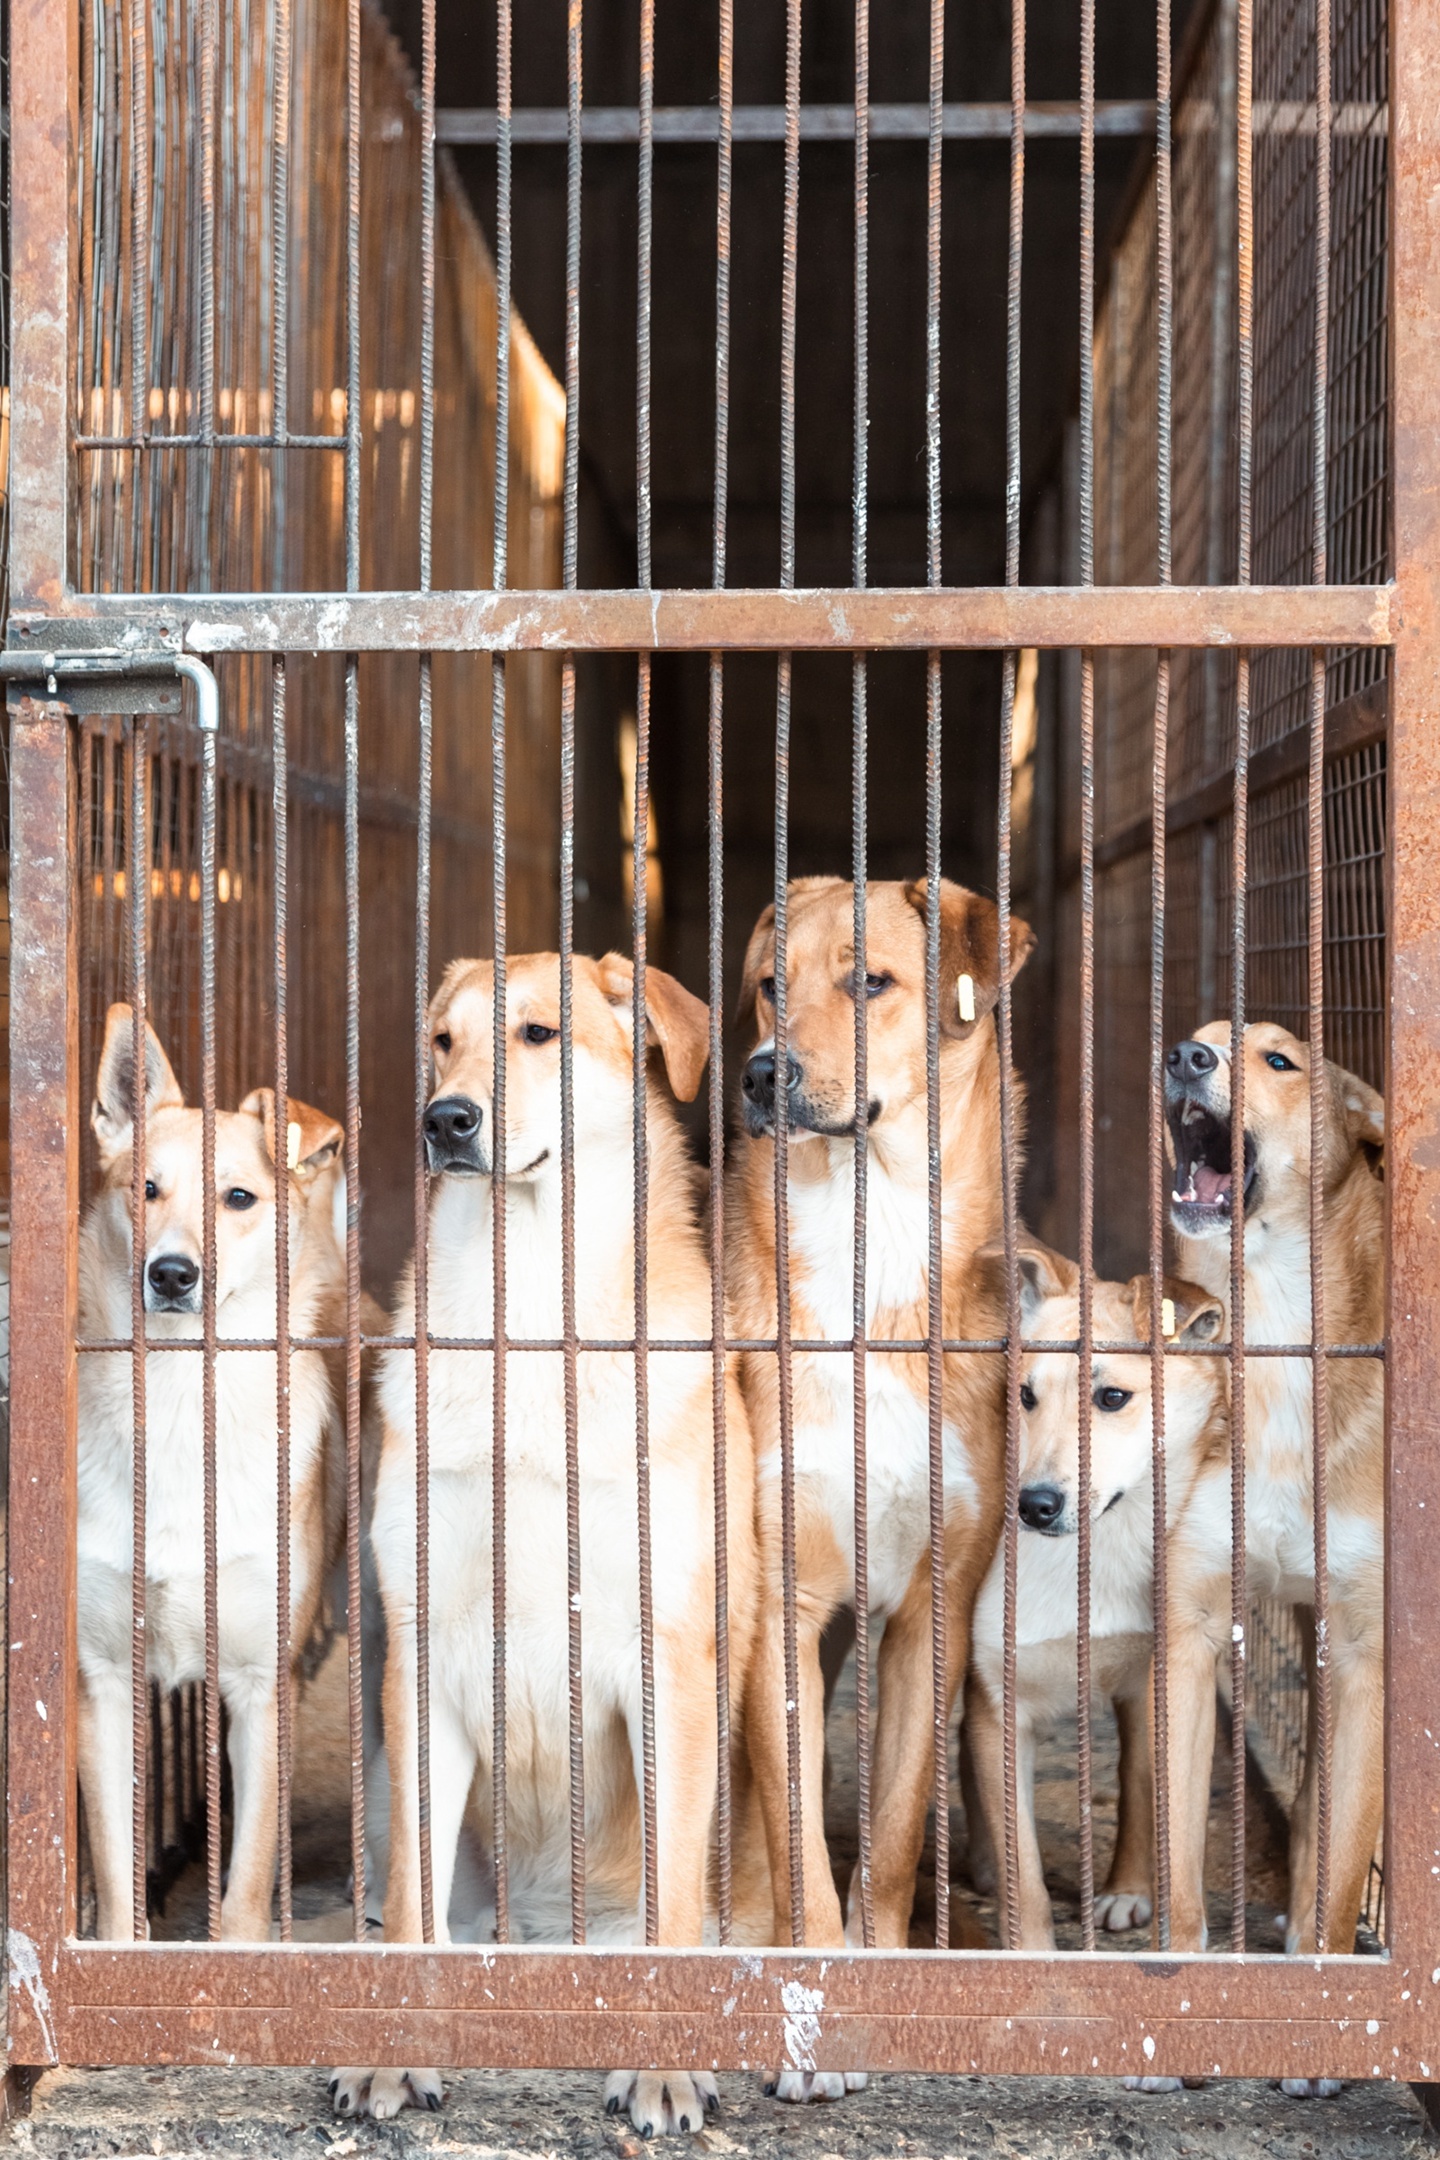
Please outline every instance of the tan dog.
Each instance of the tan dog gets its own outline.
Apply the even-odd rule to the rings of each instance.
[[[1328,1543],[1332,1817],[1328,1949],[1350,1952],[1383,1813],[1384,1371],[1378,1360],[1329,1361]],[[1243,1172],[1246,1342],[1307,1342],[1311,1333],[1309,1185],[1310,1149],[1309,1048],[1277,1024],[1255,1023],[1245,1028],[1245,1154]],[[1179,1950],[1204,1947],[1203,1856],[1214,1726],[1216,1659],[1231,1639],[1229,1491],[1190,1513],[1176,1535],[1170,1575],[1170,1708],[1174,1849],[1173,1943]],[[1250,1593],[1308,1607],[1314,1599],[1311,1361],[1255,1357],[1245,1367],[1246,1568]],[[1384,1140],[1384,1101],[1360,1079],[1327,1065],[1323,1187],[1324,1337],[1330,1343],[1378,1341],[1384,1329],[1383,1190],[1370,1158]],[[1166,1102],[1175,1179],[1171,1207],[1181,1269],[1217,1296],[1228,1288],[1231,1213],[1237,1187],[1231,1158],[1231,1028],[1222,1020],[1167,1053]],[[1292,1824],[1287,1949],[1308,1954],[1315,1949],[1317,1769],[1312,1741]]]
[[[922,1355],[875,1353],[868,1358],[870,1612],[883,1624],[874,1766],[873,1912],[879,1945],[905,1945],[933,1775],[927,1358]],[[853,887],[838,879],[807,879],[789,887],[787,996],[789,1213],[793,1336],[851,1340],[855,1147]],[[869,1001],[867,1302],[869,1335],[912,1340],[928,1334],[928,1226],[924,884],[877,883],[869,886],[865,994]],[[973,1256],[1001,1227],[999,1070],[993,1017],[1000,977],[995,904],[947,882],[941,892],[940,1107],[943,1172],[943,1325],[946,1336],[989,1338],[1003,1330],[1003,1303]],[[852,1366],[844,1356],[795,1354],[793,1388],[805,1942],[838,1945],[847,1937],[824,1840],[822,1631],[832,1615],[855,1601]],[[780,1511],[780,1407],[774,1354],[747,1354],[741,1369],[755,1437],[763,1607],[747,1730],[775,1883],[771,1939],[788,1939],[788,1826]],[[971,1606],[994,1549],[1003,1497],[1002,1361],[996,1356],[954,1354],[945,1360],[944,1398],[948,1690],[952,1701],[966,1668]],[[734,1324],[743,1336],[773,1338],[777,1324],[774,1186],[773,909],[753,932],[745,963],[741,1012],[754,1011],[758,1041],[743,1073],[745,1132],[736,1149],[727,1202],[727,1266]],[[798,2099],[843,2090],[839,2075],[785,2073],[781,2095]],[[1026,924],[1013,922],[1007,966],[1012,978],[1034,945]],[[849,1934],[860,1939],[859,1889],[851,1883]],[[962,976],[974,1003],[961,1018]]]
[[[976,1603],[965,1724],[994,1856],[1003,1939],[1009,1948],[1052,1949],[1055,1936],[1035,1826],[1033,1777],[1037,1739],[1075,1709],[1079,1452],[1078,1358],[1072,1353],[1028,1352],[1022,1362],[1016,1612],[1017,1852],[1020,1932],[1010,1945],[1006,1925],[1003,1740],[1004,1552],[998,1550]],[[1153,1590],[1152,1371],[1148,1355],[1104,1353],[1092,1358],[1090,1639],[1092,1688],[1114,1706],[1120,1739],[1120,1798],[1116,1845],[1103,1892],[1095,1900],[1096,1927],[1117,1933],[1148,1924],[1152,1910],[1154,1810],[1150,1732]],[[1165,1363],[1166,1522],[1182,1522],[1201,1483],[1217,1479],[1228,1493],[1228,1403],[1224,1363],[1215,1358],[1175,1357]],[[1079,1334],[1079,1270],[1068,1260],[1029,1240],[1019,1248],[1024,1334],[1038,1341],[1074,1340]],[[1092,1293],[1093,1336],[1100,1341],[1149,1340],[1151,1283],[1147,1273],[1124,1283],[1096,1281]],[[1166,1278],[1178,1344],[1210,1342],[1224,1326],[1224,1306],[1191,1283]],[[992,1258],[1003,1286],[1003,1249]]]
[[[274,1353],[223,1351],[223,1340],[276,1335],[276,1169],[289,1180],[290,1326],[293,1335],[337,1332],[343,1321],[343,1267],[333,1219],[342,1127],[291,1098],[286,1145],[276,1152],[271,1091],[261,1090],[215,1120],[216,1325],[222,1344],[215,1366],[219,1666],[234,1791],[234,1830],[221,1930],[226,1938],[269,1939],[277,1841],[277,1397]],[[78,1362],[78,1601],[79,1767],[96,1878],[98,1937],[126,1941],[133,1936],[131,1609],[133,1437],[132,1358],[125,1352],[82,1355]],[[151,1351],[146,1358],[146,1643],[148,1676],[166,1690],[204,1679],[205,1665],[203,1551],[202,1359],[196,1354]],[[188,1108],[159,1041],[147,1030],[144,1085],[146,1205],[143,1290],[147,1341],[198,1338],[202,1328],[203,1204],[201,1110]],[[95,1341],[131,1333],[131,1177],[135,1091],[131,1008],[117,1004],[109,1010],[92,1115],[103,1179],[80,1236],[79,1334]],[[294,1351],[290,1367],[290,1446],[292,1687],[319,1612],[326,1571],[338,1545],[343,1512],[343,1438],[334,1390],[321,1352]]]
[[[511,1928],[518,1939],[563,1942],[571,1937],[564,1363],[560,1353],[513,1350],[506,1360],[508,1835]],[[701,1943],[717,1772],[712,1376],[709,1351],[653,1353],[647,1363],[653,1584],[659,1942],[674,1947]],[[641,1814],[636,1772],[642,1750],[634,1354],[581,1351],[578,1361],[588,1939],[595,1944],[644,1941]],[[468,1799],[485,1846],[492,1845],[492,1491],[494,1375],[490,1352],[434,1350],[429,1363],[431,1816],[436,1936],[448,1940],[452,1879]],[[433,1182],[429,1218],[429,1327],[436,1336],[489,1336],[493,1325],[494,975],[490,962],[458,961],[447,972],[429,1013],[435,1082],[423,1127]],[[581,1337],[622,1340],[635,1334],[631,963],[615,955],[573,964],[575,1312]],[[511,1341],[563,1333],[559,960],[549,953],[509,960],[505,1004],[506,1326]],[[386,1940],[420,1940],[415,1613],[415,1375],[413,1352],[386,1351],[378,1384],[384,1432],[371,1532],[388,1638],[383,1704],[391,1806]],[[648,1083],[648,1324],[654,1338],[710,1338],[711,1280],[681,1128],[657,1082]],[[753,1463],[743,1401],[733,1380],[727,1393],[730,1650],[742,1681],[754,1616]],[[708,1010],[670,977],[648,970],[646,1017],[676,1095],[694,1097],[707,1059]],[[713,2078],[698,2072],[612,2074],[607,2104],[627,2107],[641,2133],[698,2129],[717,2098]],[[387,2115],[410,2102],[440,2104],[435,2072],[341,2071],[332,2087],[337,2109]],[[402,1284],[395,1331],[414,1327],[413,1271]]]

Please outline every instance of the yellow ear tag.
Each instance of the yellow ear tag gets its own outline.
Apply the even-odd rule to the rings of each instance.
[[[972,1023],[976,1016],[973,978],[968,974],[961,974],[958,979],[957,988],[957,997],[959,1017],[962,1023]]]
[[[289,1169],[294,1172],[300,1161],[301,1129],[298,1123],[292,1121],[288,1124],[287,1135],[287,1161]]]
[[[1168,1297],[1162,1299],[1161,1312],[1162,1334],[1167,1338],[1172,1338],[1176,1332],[1176,1318],[1174,1301]]]

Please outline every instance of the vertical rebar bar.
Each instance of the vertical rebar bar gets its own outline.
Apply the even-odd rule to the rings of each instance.
[[[492,1188],[493,1289],[492,1496],[492,1840],[496,1885],[496,1937],[501,1944],[509,1939],[509,1868],[507,1803],[506,1386],[506,1088],[507,1066],[506,987],[507,928],[506,739],[506,661],[500,653],[491,655],[491,791],[494,1110]],[[499,592],[508,578],[509,437],[512,249],[512,143],[511,0],[497,0],[496,375],[492,559],[492,586]]]
[[[1006,980],[1010,910],[1010,856],[1004,841],[1010,815],[1011,747],[1017,661],[1012,649],[1003,660],[999,792],[1001,831],[997,836],[998,950],[1002,957],[998,1009],[998,1053],[1001,1099],[1002,1197],[1006,1286],[1005,1446],[1004,1460],[1002,1704],[1003,1883],[1005,1941],[1014,1944],[1019,1936],[1018,1850],[1018,1757],[1016,1648],[1018,1571],[1019,1411],[1021,1317],[1016,1250],[1015,1180],[1010,988]],[[1011,0],[1010,158],[1006,330],[1006,482],[1005,571],[1007,584],[1018,585],[1021,493],[1020,375],[1025,155],[1025,0]]]
[[[147,1111],[148,1035],[147,905],[149,884],[147,799],[149,724],[145,716],[135,715],[131,733],[131,796],[128,840],[131,931],[131,978],[133,1123],[131,1177],[131,1371],[133,1447],[132,1470],[131,1669],[133,1785],[132,1808],[133,1866],[132,1915],[135,1938],[142,1941],[146,1931],[146,1877],[145,1862],[147,1797],[145,1770],[147,1739],[147,1387],[144,1285],[147,1256]],[[163,1808],[163,1789],[157,1788],[156,1807]]]
[[[220,1689],[217,1528],[216,1263],[215,1182],[216,1128],[216,862],[217,744],[214,729],[201,733],[201,940],[202,1190],[202,1335],[203,1560],[204,1566],[206,1882],[208,1927],[212,1940],[219,1937],[221,1921],[221,1769],[222,1709]]]
[[[576,673],[574,655],[566,655],[562,675],[561,740],[560,965],[562,1213],[562,1279],[566,1468],[571,1903],[573,1941],[584,1942],[586,1929],[580,1515],[578,1448],[578,1366],[574,1243],[575,1225],[573,1022],[573,980]],[[578,568],[578,470],[583,0],[569,0],[567,42],[567,223],[565,333],[565,437],[562,552],[564,585],[575,588]]]
[[[856,1753],[858,1804],[858,1850],[856,1875],[863,1946],[873,1948],[871,1751],[872,1747],[868,1538],[867,1361],[868,1311],[867,1283],[868,1101],[867,887],[868,873],[868,671],[866,655],[857,653],[852,664],[852,844],[854,1032],[854,1180],[852,1322],[853,1344],[854,1546]],[[855,0],[854,305],[854,395],[852,579],[857,589],[866,586],[868,573],[869,289],[869,0]]]
[[[1329,1374],[1325,1353],[1324,1149],[1328,1087],[1325,1059],[1324,966],[1324,765],[1326,705],[1326,655],[1322,648],[1312,654],[1307,816],[1310,1153],[1309,1194],[1315,1643],[1313,1744],[1315,1750],[1316,1860],[1315,1946],[1318,1953],[1327,1949],[1332,1804],[1328,1525]],[[1312,404],[1312,580],[1319,585],[1328,580],[1328,360],[1331,227],[1331,0],[1315,0],[1316,138],[1314,365]]]
[[[937,1947],[949,1946],[949,1703],[945,1545],[943,1193],[939,999],[942,797],[942,688],[940,651],[930,650],[926,664],[926,1054],[928,1193],[927,1348],[929,1533],[934,1781],[934,1869]],[[944,0],[931,0],[927,143],[926,412],[926,495],[927,581],[933,588],[942,584],[941,384],[940,349],[944,47]]]
[[[1167,1495],[1164,1304],[1165,1175],[1164,1080],[1164,980],[1166,917],[1168,746],[1171,654],[1157,652],[1152,763],[1151,819],[1152,823],[1148,1112],[1148,1223],[1152,1424],[1152,1604],[1154,1627],[1153,1691],[1155,1811],[1155,1922],[1158,1947],[1168,1948],[1170,1936],[1170,1837],[1169,1788]],[[1170,0],[1157,0],[1156,171],[1157,436],[1157,580],[1169,585],[1172,574],[1173,216],[1172,191],[1172,62]]]
[[[275,1254],[276,1266],[277,1562],[276,1592],[277,1784],[277,1863],[281,1941],[291,1939],[293,1923],[293,1858],[291,1808],[293,1767],[291,1563],[291,1423],[289,1098],[288,1029],[288,767],[286,662],[278,655],[272,667],[272,782],[274,1022],[275,1077],[272,1125],[276,1192]]]
[[[1231,1949],[1244,1951],[1246,1914],[1246,1819],[1247,1629],[1246,1510],[1245,1223],[1242,1191],[1232,1196],[1230,1265],[1231,1523]],[[1251,580],[1253,456],[1253,67],[1254,45],[1253,0],[1236,0],[1236,109],[1237,584]],[[1232,873],[1231,1166],[1243,1181],[1245,1114],[1245,1029],[1251,654],[1243,650],[1237,657]]]

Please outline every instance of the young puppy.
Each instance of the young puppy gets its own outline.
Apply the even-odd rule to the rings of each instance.
[[[762,914],[746,952],[741,1010],[754,1012],[757,1041],[743,1072],[744,1133],[735,1150],[727,1209],[727,1266],[734,1323],[743,1336],[773,1338],[777,1327],[774,1141],[777,1091],[787,1109],[791,1327],[795,1338],[852,1339],[855,1146],[854,996],[869,1000],[866,1297],[869,1336],[915,1340],[929,1333],[929,1242],[924,883],[869,885],[865,978],[856,983],[851,884],[823,877],[792,883],[788,902],[787,1083],[776,1089],[773,908]],[[932,1781],[933,1743],[927,1357],[877,1351],[867,1358],[869,1612],[883,1626],[874,1761],[873,1914],[878,1945],[905,1945]],[[944,1335],[985,1339],[1003,1331],[1003,1302],[973,1256],[1001,1228],[1000,1077],[994,1021],[1001,969],[995,904],[946,881],[942,888],[939,1000]],[[824,1700],[819,1641],[829,1618],[855,1601],[853,1368],[841,1355],[795,1352],[792,1368],[805,1942],[823,1946],[847,1939],[825,1843],[822,1805]],[[971,1606],[994,1549],[1003,1498],[1003,1363],[997,1356],[952,1354],[945,1359],[943,1398],[947,1688],[952,1701],[967,1666]],[[746,1727],[776,1889],[770,1940],[788,1940],[788,1803],[780,1511],[781,1411],[775,1355],[747,1353],[741,1370],[756,1444],[763,1605]],[[840,2076],[784,2073],[780,2092],[797,2099],[844,2090]],[[1034,944],[1026,924],[1014,920],[1004,967],[1012,979]],[[859,1886],[851,1882],[849,1934],[860,1940]]]
[[[286,1139],[277,1149],[271,1091],[261,1089],[215,1119],[216,1465],[219,1666],[234,1792],[234,1829],[221,1929],[225,1938],[269,1939],[277,1841],[277,1382],[273,1352],[224,1352],[225,1338],[274,1337],[277,1328],[276,1197],[278,1179],[288,1179],[291,1334],[332,1333],[342,1324],[343,1265],[334,1230],[333,1192],[343,1134],[340,1125],[291,1098]],[[133,1937],[131,1610],[133,1442],[132,1358],[129,1352],[83,1354],[78,1361],[78,1632],[79,1766],[97,1887],[97,1935],[104,1941]],[[129,1336],[131,1323],[133,1117],[139,1091],[145,1120],[146,1219],[142,1265],[146,1341],[195,1340],[202,1331],[203,1204],[202,1111],[187,1108],[162,1046],[148,1029],[143,1089],[135,1085],[131,1008],[109,1008],[92,1115],[103,1180],[80,1233],[78,1318],[82,1340]],[[146,1355],[146,1655],[148,1675],[166,1691],[204,1678],[202,1357],[154,1349]],[[296,1350],[290,1360],[290,1629],[292,1686],[318,1614],[327,1569],[339,1543],[343,1509],[343,1434],[323,1354]]]
[[[513,1350],[506,1360],[508,1853],[511,1928],[517,1940],[566,1941],[571,1937],[565,1363],[559,1352]],[[700,1944],[717,1774],[712,1365],[709,1351],[653,1353],[646,1363],[652,1540],[659,1942],[672,1946]],[[593,1944],[644,1941],[635,1355],[581,1350],[577,1361],[582,1573],[587,1936]],[[430,1817],[436,1937],[448,1940],[452,1881],[467,1803],[484,1847],[492,1849],[492,1489],[495,1376],[490,1352],[433,1349],[429,1359]],[[429,1013],[436,1085],[423,1122],[432,1184],[428,1252],[428,1324],[434,1336],[488,1336],[493,1328],[494,972],[490,962],[458,961],[447,971]],[[580,1336],[621,1341],[634,1335],[632,963],[617,956],[573,963],[574,1283]],[[563,1246],[559,958],[545,954],[509,959],[505,992],[506,1330],[511,1341],[562,1335]],[[383,1428],[371,1534],[387,1633],[384,1715],[390,1794],[386,1940],[420,1940],[416,1667],[416,1374],[412,1351],[384,1352],[378,1389]],[[712,1286],[681,1129],[657,1082],[647,1082],[648,1324],[653,1338],[710,1338]],[[730,1649],[742,1684],[754,1612],[753,1465],[743,1401],[733,1380],[727,1388]],[[709,1049],[707,1008],[654,967],[646,975],[647,1024],[677,1096],[695,1095]],[[713,2078],[698,2072],[612,2074],[606,2102],[628,2108],[641,2133],[698,2129],[717,2098]],[[337,2110],[389,2115],[410,2102],[439,2105],[437,2073],[345,2070],[331,2084]],[[414,1328],[414,1269],[403,1281],[395,1332]]]
[[[1228,1287],[1232,1209],[1244,1212],[1245,1338],[1248,1343],[1307,1343],[1311,1337],[1309,1049],[1279,1025],[1255,1022],[1245,1029],[1245,1149],[1238,1180],[1231,1150],[1231,1028],[1221,1020],[1167,1054],[1166,1103],[1175,1178],[1171,1209],[1181,1269],[1217,1297]],[[1332,1807],[1327,1948],[1350,1952],[1381,1822],[1384,1672],[1383,1366],[1377,1360],[1339,1359],[1328,1362],[1328,1549]],[[1216,1494],[1215,1505],[1193,1508],[1173,1539],[1169,1678],[1174,1870],[1173,1944],[1178,1949],[1203,1949],[1206,1937],[1202,1873],[1214,1725],[1216,1659],[1231,1641],[1229,1494]],[[1254,1357],[1245,1364],[1246,1571],[1250,1593],[1308,1607],[1315,1599],[1311,1359]],[[1384,1330],[1385,1259],[1382,1187],[1371,1159],[1384,1143],[1384,1101],[1356,1076],[1327,1063],[1323,1147],[1323,1337],[1329,1343],[1378,1341]],[[1312,1712],[1306,1767],[1292,1822],[1287,1949],[1309,1955],[1316,1949],[1316,1830],[1318,1779]]]
[[[996,1868],[1002,1935],[1006,1948],[1053,1949],[1054,1931],[1035,1827],[1033,1777],[1037,1739],[1076,1707],[1079,1370],[1073,1353],[1026,1352],[1022,1365],[1016,1627],[1019,1936],[1010,1944],[1006,1919],[1003,1740],[1004,1552],[998,1550],[975,1606],[966,1726]],[[1153,1790],[1149,1718],[1153,1636],[1152,1372],[1148,1355],[1102,1353],[1092,1362],[1090,1639],[1092,1688],[1114,1705],[1120,1740],[1120,1800],[1116,1844],[1104,1891],[1094,1902],[1097,1927],[1116,1933],[1147,1924],[1152,1912]],[[1182,1522],[1202,1481],[1227,1476],[1228,1412],[1224,1363],[1215,1358],[1177,1357],[1166,1361],[1164,1411],[1167,1523]],[[1032,1340],[1072,1340],[1079,1334],[1079,1269],[1041,1245],[1025,1242],[1018,1251],[1023,1331]],[[1151,1283],[1147,1273],[1124,1284],[1097,1280],[1092,1293],[1093,1335],[1099,1341],[1149,1340]],[[1178,1344],[1212,1341],[1224,1327],[1224,1307],[1190,1283],[1166,1278]],[[993,1248],[993,1263],[1003,1292],[1003,1248]]]

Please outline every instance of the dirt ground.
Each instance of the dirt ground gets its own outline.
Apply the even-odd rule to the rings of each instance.
[[[842,2103],[794,2109],[765,2098],[754,2076],[722,2076],[723,2112],[692,2144],[706,2154],[789,2156],[789,2160],[864,2160],[894,2153],[908,2160],[1153,2154],[1185,2160],[1311,2160],[1318,2154],[1369,2160],[1425,2154],[1434,2148],[1419,2105],[1405,2086],[1352,2085],[1333,2101],[1293,2101],[1266,2084],[1233,2080],[1166,2097],[1129,2094],[1116,2082],[889,2075]],[[468,2072],[452,2077],[441,2115],[407,2114],[390,2124],[340,2122],[329,2111],[323,2072],[207,2070],[72,2070],[48,2074],[34,2092],[32,2113],[9,2133],[15,2150],[69,2160],[138,2155],[219,2160],[430,2154],[477,2160],[595,2154],[638,2160],[650,2150],[627,2125],[604,2116],[597,2074]],[[294,1822],[296,1935],[316,1940],[348,1936],[348,1770],[344,1646],[339,1642],[303,1701],[297,1739]],[[1073,1732],[1060,1731],[1037,1763],[1037,1811],[1062,1948],[1079,1945]],[[855,1842],[853,1669],[846,1668],[832,1708],[828,1826],[838,1866],[847,1873]],[[1251,1891],[1246,1937],[1253,1948],[1278,1948],[1276,1922],[1285,1894],[1270,1814],[1257,1800],[1250,1809]],[[1109,1717],[1097,1721],[1095,1767],[1097,1878],[1102,1880],[1114,1827],[1116,1767]],[[1228,1762],[1217,1753],[1212,1822],[1212,1924],[1227,1928]],[[153,1933],[169,1940],[203,1934],[203,1878],[193,1868],[173,1886]],[[995,1908],[967,1887],[965,1818],[957,1799],[951,1818],[954,1888],[994,1938]],[[915,1917],[933,1913],[933,1861],[928,1847]],[[1149,1931],[1116,1939],[1116,1947],[1146,1948]]]

